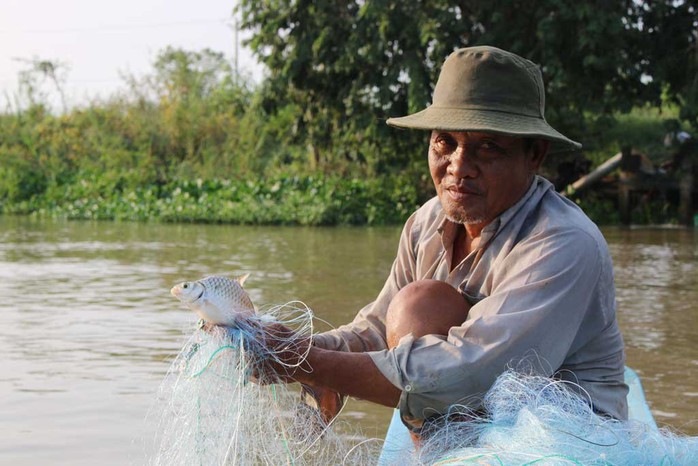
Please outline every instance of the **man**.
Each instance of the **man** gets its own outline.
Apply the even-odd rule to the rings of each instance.
[[[627,418],[623,341],[616,321],[612,263],[602,234],[576,205],[558,195],[547,180],[534,175],[547,153],[581,148],[551,127],[544,118],[544,87],[538,66],[516,55],[493,47],[472,47],[455,51],[444,63],[430,107],[416,114],[387,120],[391,126],[431,130],[428,160],[437,195],[411,216],[404,227],[396,260],[378,299],[361,310],[352,323],[314,337],[303,369],[288,375],[315,391],[329,418],[336,409],[329,404],[335,392],[399,408],[407,426],[418,432],[424,420],[444,412],[455,402],[480,411],[481,397],[504,370],[527,363],[526,370],[578,383],[598,413],[618,419]]]

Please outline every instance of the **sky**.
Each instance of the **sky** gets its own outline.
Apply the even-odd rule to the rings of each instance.
[[[69,106],[84,103],[94,97],[106,97],[125,87],[121,74],[125,73],[138,76],[151,72],[155,56],[168,45],[192,51],[208,48],[223,53],[233,64],[235,52],[235,38],[232,15],[235,0],[121,0],[117,1],[95,0],[0,0],[0,101],[3,107],[18,93],[18,72],[31,66],[25,61],[34,59],[57,61],[68,66],[64,88]],[[256,82],[262,81],[263,67],[252,57],[251,52],[239,44],[238,68],[241,73]],[[55,105],[59,95],[47,83],[43,89],[50,94]],[[246,34],[240,33],[238,38],[240,43]]]

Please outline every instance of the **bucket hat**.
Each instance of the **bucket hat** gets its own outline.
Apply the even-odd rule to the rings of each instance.
[[[566,137],[549,125],[544,116],[545,94],[541,71],[536,64],[515,54],[490,46],[477,46],[456,50],[446,59],[434,90],[432,105],[421,111],[404,117],[388,118],[387,124],[397,127],[429,130],[489,132],[514,137],[530,137],[551,140],[550,154],[581,149],[581,144]]]

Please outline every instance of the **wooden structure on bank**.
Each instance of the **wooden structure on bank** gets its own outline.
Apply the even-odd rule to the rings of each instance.
[[[678,211],[679,223],[684,226],[693,227],[697,226],[694,210],[694,192],[696,192],[696,181],[698,169],[698,141],[692,140],[681,145],[669,163],[665,164],[666,168],[657,170],[645,155],[633,152],[630,147],[626,147],[619,153],[610,158],[590,173],[582,177],[568,186],[561,194],[571,197],[603,179],[612,172],[619,168],[620,172],[617,183],[618,209],[621,223],[628,226],[631,222],[632,200],[632,193],[637,192],[644,193],[659,192],[661,197],[666,199],[668,191],[678,191]]]

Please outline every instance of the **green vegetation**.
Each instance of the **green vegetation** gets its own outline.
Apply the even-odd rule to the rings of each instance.
[[[678,121],[679,109],[674,105],[665,105],[661,107],[655,107],[647,106],[633,109],[627,113],[617,113],[597,124],[587,134],[584,150],[584,156],[591,160],[594,166],[599,165],[613,155],[621,151],[623,146],[629,146],[646,155],[655,162],[660,162],[670,158],[674,148],[666,147],[664,143],[665,136],[669,130],[668,126]],[[692,131],[688,125],[684,125],[685,131]]]
[[[533,2],[487,1],[344,0],[338,3],[289,0],[241,0],[239,6],[244,26],[254,32],[249,44],[270,71],[261,94],[267,109],[273,113],[291,104],[306,110],[296,115],[298,137],[319,152],[331,147],[362,148],[368,163],[381,171],[386,166],[422,159],[416,134],[398,131],[374,123],[388,117],[404,115],[427,106],[443,60],[454,48],[484,44],[502,47],[539,63],[546,84],[547,118],[555,128],[586,145],[598,139],[595,128],[606,128],[613,115],[646,106],[677,105],[681,119],[698,127],[698,14],[694,1],[588,1],[540,0]],[[390,149],[378,155],[367,140],[377,140]]]
[[[270,70],[266,80],[254,87],[237,77],[220,53],[208,50],[193,52],[168,48],[160,53],[149,76],[127,78],[123,93],[79,107],[56,112],[49,106],[45,86],[50,83],[63,99],[64,64],[30,59],[13,102],[0,115],[0,208],[1,212],[79,218],[252,223],[317,224],[400,223],[419,204],[433,194],[425,164],[426,133],[396,130],[383,124],[386,117],[406,114],[427,104],[443,58],[456,47],[487,43],[509,49],[544,65],[542,69],[548,88],[548,119],[554,126],[586,145],[586,155],[596,166],[628,144],[658,160],[667,155],[661,143],[668,122],[698,129],[697,26],[695,5],[685,1],[572,3],[555,0],[538,1],[523,15],[503,2],[431,2],[349,0],[339,3],[242,0],[239,7],[244,26],[252,32],[250,46]],[[587,196],[579,201],[597,222],[606,223],[617,221],[608,198]],[[655,213],[663,210],[671,218],[672,212],[664,206],[647,210]],[[550,169],[560,160],[549,160]]]
[[[107,179],[98,176],[84,177],[74,183],[47,190],[44,195],[7,205],[6,212],[13,213],[59,216],[71,219],[145,220],[158,219],[162,221],[253,224],[291,224],[314,225],[355,224],[392,224],[402,222],[420,203],[414,184],[398,177],[391,179],[387,186],[379,180],[347,179],[335,175],[328,177],[281,177],[255,181],[205,180],[199,179],[192,181],[181,180],[169,182],[162,186],[153,184],[128,188],[128,179]]]
[[[23,96],[33,103],[25,110],[0,115],[0,207],[4,213],[56,216],[78,219],[159,220],[166,221],[320,225],[335,224],[373,224],[400,223],[429,196],[424,173],[404,169],[385,176],[366,176],[368,171],[345,159],[322,158],[322,168],[308,169],[314,155],[300,144],[289,143],[294,130],[283,111],[270,116],[259,106],[259,93],[249,90],[244,83],[237,84],[228,65],[220,54],[208,51],[194,53],[170,49],[164,51],[155,63],[155,73],[140,80],[131,80],[127,94],[58,115],[48,112],[48,106],[32,95]]]

